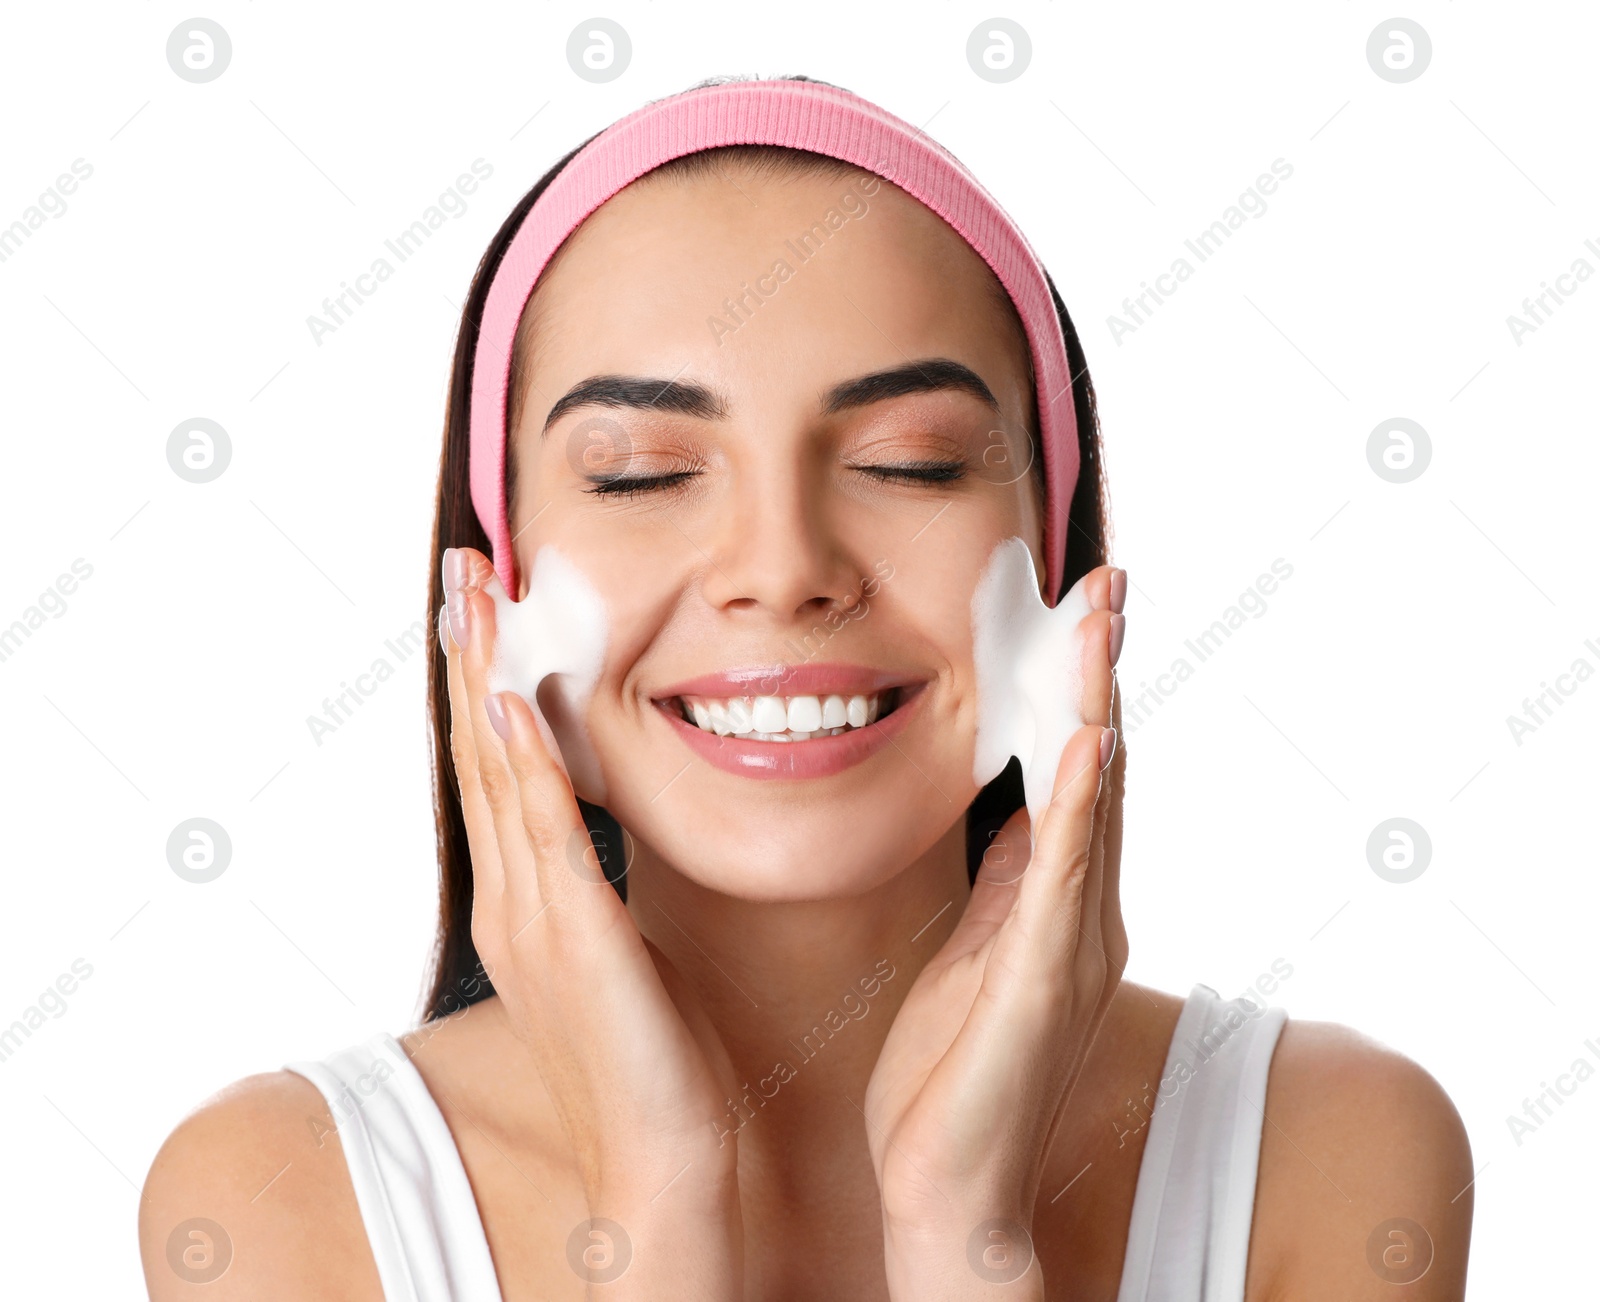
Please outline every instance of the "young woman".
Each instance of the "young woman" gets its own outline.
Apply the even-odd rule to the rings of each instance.
[[[1341,1027],[1288,1020],[1262,998],[1167,994],[1121,981],[1128,949],[1118,901],[1125,761],[1115,687],[1127,577],[1107,563],[1094,392],[1067,312],[1019,233],[960,165],[912,128],[846,91],[800,78],[706,84],[642,109],[571,153],[518,204],[483,258],[459,332],[440,478],[431,605],[440,615],[432,678],[442,918],[428,1019],[417,1029],[236,1083],[181,1122],[156,1158],[145,1188],[140,1231],[151,1296],[429,1299],[1194,1299],[1209,1302],[1463,1296],[1472,1201],[1469,1145],[1451,1102],[1421,1067]],[[1081,593],[1081,710],[1033,818],[1017,764],[981,782],[974,762],[986,682],[975,656],[974,597],[998,546],[1025,542],[1045,604]],[[591,647],[593,665],[528,696],[490,687],[507,596],[545,611],[544,639]]]

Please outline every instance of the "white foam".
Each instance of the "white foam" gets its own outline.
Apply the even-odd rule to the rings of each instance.
[[[512,601],[496,574],[481,586],[495,602],[496,639],[488,679],[489,692],[513,691],[532,702],[547,677],[555,678],[541,706],[556,736],[562,739],[562,756],[575,786],[597,803],[605,799],[605,786],[585,721],[585,712],[603,668],[608,639],[608,620],[600,593],[574,563],[548,543],[537,551],[530,574],[528,591],[521,601]]]
[[[1082,636],[1078,625],[1091,608],[1081,578],[1054,609],[1046,606],[1038,591],[1038,579],[1029,547],[1020,537],[998,543],[987,562],[972,601],[973,650],[977,685],[977,730],[973,777],[980,787],[998,776],[1013,755],[1022,763],[1027,807],[1034,824],[1050,800],[1061,755],[1072,734],[1082,727]]]

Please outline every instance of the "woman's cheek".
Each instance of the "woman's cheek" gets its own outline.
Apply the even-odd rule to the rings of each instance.
[[[969,549],[931,547],[924,553],[904,554],[882,564],[882,577],[874,581],[875,605],[894,607],[909,636],[954,664],[960,658],[970,663],[972,600],[983,559]]]
[[[950,792],[976,783],[974,777],[979,728],[979,685],[975,653],[974,597],[998,546],[1008,537],[996,521],[983,530],[976,521],[951,544],[934,546],[926,556],[913,556],[897,564],[893,580],[885,585],[885,595],[902,604],[908,634],[934,650],[941,667],[937,697],[927,718],[934,731],[928,743],[937,748],[938,766]]]
[[[527,579],[522,601],[501,605],[498,653],[522,668],[505,684],[525,693],[530,676],[538,681],[537,702],[554,735],[577,796],[603,806],[612,787],[611,774],[626,770],[624,749],[628,705],[623,696],[630,674],[674,600],[672,566],[645,547],[619,547],[621,531],[600,532],[592,520],[568,519],[558,508],[519,552],[518,561]]]
[[[649,749],[641,746],[641,730],[653,726],[649,713],[656,708],[645,693],[662,683],[637,672],[649,659],[680,600],[684,578],[679,558],[633,552],[621,558],[586,556],[580,560],[597,591],[606,616],[606,637],[603,666],[591,696],[576,710],[571,702],[563,705],[564,728],[555,729],[565,751],[569,744],[580,761],[569,767],[577,794],[591,803],[602,804],[624,784],[648,782]]]

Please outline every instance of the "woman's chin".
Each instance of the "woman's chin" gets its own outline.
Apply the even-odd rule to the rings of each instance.
[[[960,815],[974,794],[958,748],[913,747],[917,764],[893,745],[840,773],[779,779],[729,772],[696,756],[678,737],[668,735],[666,747],[653,731],[628,752],[615,737],[601,739],[603,777],[614,798],[608,810],[642,844],[641,869],[657,861],[708,890],[750,901],[791,902],[855,897],[884,885],[954,833],[953,854],[966,862]],[[765,749],[789,751],[794,745],[768,744]]]
[[[874,890],[896,877],[926,852],[927,823],[920,828],[880,822],[869,830],[846,835],[831,819],[823,827],[774,826],[753,820],[746,824],[730,823],[725,814],[710,833],[705,822],[695,834],[696,819],[630,832],[650,845],[634,872],[648,872],[654,860],[706,890],[749,902],[780,903],[852,898]]]

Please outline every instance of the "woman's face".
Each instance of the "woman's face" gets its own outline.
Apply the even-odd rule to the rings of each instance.
[[[645,178],[592,214],[546,270],[534,295],[523,405],[514,438],[519,472],[511,515],[521,599],[537,550],[552,544],[590,579],[609,611],[609,650],[585,720],[605,788],[577,793],[603,802],[643,847],[708,888],[754,900],[821,898],[862,892],[901,870],[950,832],[972,799],[976,707],[969,606],[980,574],[997,542],[1018,535],[1030,544],[1041,576],[1039,500],[1027,427],[1031,396],[1024,339],[990,269],[944,221],[899,189],[872,176],[759,178],[741,167],[710,178]],[[847,719],[844,733],[780,742],[717,735],[716,716],[735,698],[724,730]],[[567,751],[574,729],[555,702],[550,721]],[[739,714],[743,697],[778,697],[749,719]],[[856,730],[862,704],[879,716]]]

